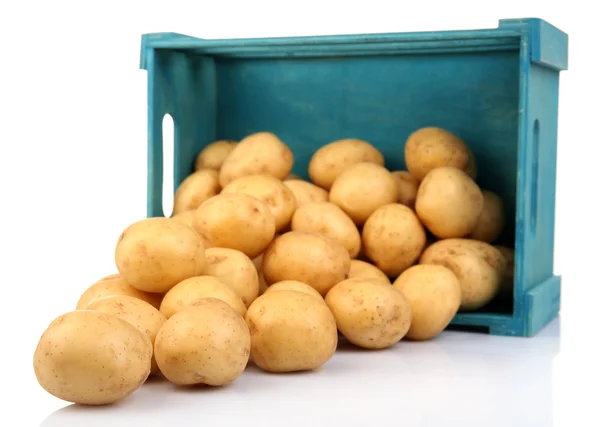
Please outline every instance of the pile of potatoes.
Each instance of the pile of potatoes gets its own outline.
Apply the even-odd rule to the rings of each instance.
[[[434,338],[447,327],[456,313],[477,310],[512,291],[513,250],[495,245],[505,226],[504,205],[498,196],[477,186],[477,161],[464,141],[445,129],[430,127],[416,130],[405,143],[406,172],[386,169],[384,156],[373,144],[357,139],[342,139],[323,146],[313,154],[308,167],[309,182],[291,174],[295,154],[274,133],[258,132],[238,141],[215,141],[197,155],[194,172],[182,182],[175,194],[172,217],[145,218],[128,226],[118,237],[114,256],[118,273],[102,278],[82,293],[74,310],[60,316],[51,323],[41,337],[34,356],[34,371],[41,386],[53,395],[70,402],[96,405],[116,402],[136,391],[152,375],[160,375],[176,385],[226,386],[240,376],[251,361],[263,371],[282,373],[318,369],[334,356],[340,335],[355,346],[373,350],[389,348],[404,339],[419,341]]]

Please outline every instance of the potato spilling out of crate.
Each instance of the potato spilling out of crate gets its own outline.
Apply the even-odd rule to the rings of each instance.
[[[294,169],[294,153],[276,134],[259,131],[239,141],[219,140],[205,147],[196,157],[194,172],[183,181],[175,194],[172,218],[144,218],[126,228],[117,239],[114,257],[118,273],[104,278],[82,292],[74,311],[58,317],[44,332],[35,351],[34,366],[39,383],[48,392],[64,400],[86,404],[108,404],[123,399],[143,385],[149,375],[160,373],[173,384],[222,386],[237,380],[251,360],[261,370],[280,373],[318,369],[335,355],[339,334],[352,344],[363,349],[386,349],[404,340],[425,341],[440,335],[459,311],[476,311],[511,291],[514,251],[498,242],[506,224],[502,198],[477,184],[477,160],[465,141],[447,130],[429,126],[413,132],[405,144],[406,170],[388,170],[383,154],[371,143],[358,139],[341,139],[322,146],[313,155],[305,171]]]

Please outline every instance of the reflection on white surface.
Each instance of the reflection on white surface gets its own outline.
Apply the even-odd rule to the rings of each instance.
[[[139,391],[117,405],[98,407],[67,406],[49,415],[39,427],[102,426],[129,427],[139,423],[145,427],[164,426],[177,422],[177,427],[226,425],[230,422],[247,426],[364,426],[368,425],[401,426],[552,426],[552,364],[560,343],[560,324],[558,319],[532,338],[497,337],[474,333],[446,332],[431,342],[416,343],[405,341],[385,351],[362,351],[342,342],[334,357],[317,372],[278,375],[264,373],[252,365],[231,386],[220,388],[199,387],[188,389],[177,388],[163,379],[149,381]]]

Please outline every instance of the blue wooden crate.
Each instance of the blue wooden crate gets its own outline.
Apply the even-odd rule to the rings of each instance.
[[[389,169],[404,169],[403,149],[407,136],[418,127],[436,125],[456,133],[470,145],[479,163],[479,185],[500,194],[511,214],[501,243],[515,246],[515,279],[513,304],[491,305],[475,313],[459,313],[451,324],[485,329],[493,334],[531,336],[557,316],[559,310],[561,277],[553,275],[557,127],[559,72],[567,69],[568,35],[541,19],[501,19],[498,28],[481,30],[253,39],[205,40],[173,33],[146,34],[142,37],[141,66],[148,74],[148,216],[162,216],[162,186],[163,172],[162,117],[170,113],[175,123],[174,190],[193,169],[194,158],[203,147],[217,139],[240,139],[251,133],[266,130],[276,133],[295,153],[294,173],[306,177],[309,159],[318,147],[337,139],[353,137],[370,141],[384,153]]]

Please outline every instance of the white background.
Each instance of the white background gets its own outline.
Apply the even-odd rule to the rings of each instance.
[[[425,419],[416,413],[439,410],[449,424],[459,423],[470,402],[497,417],[524,421],[513,407],[518,400],[523,411],[551,386],[550,412],[556,426],[597,425],[598,335],[600,294],[598,232],[598,171],[599,117],[597,17],[583,1],[556,2],[540,1],[368,1],[359,3],[316,1],[289,2],[177,1],[0,2],[0,180],[2,188],[0,234],[3,304],[1,347],[3,425],[38,426],[53,411],[66,405],[40,389],[32,372],[32,354],[40,334],[54,317],[73,309],[81,292],[97,279],[115,271],[113,256],[116,239],[126,225],[145,216],[146,186],[146,73],[138,68],[141,33],[171,31],[206,38],[274,36],[486,28],[495,28],[500,18],[541,17],[570,34],[569,70],[561,74],[559,125],[559,144],[555,272],[564,276],[560,336],[523,343],[487,337],[467,338],[462,334],[447,336],[448,345],[422,346],[419,357],[405,357],[404,363],[413,363],[417,373],[409,378],[393,374],[393,360],[386,370],[359,354],[343,354],[339,360],[374,368],[371,374],[363,368],[359,377],[352,377],[352,370],[332,375],[273,379],[280,387],[273,407],[261,384],[271,379],[251,371],[243,384],[249,396],[220,394],[180,397],[177,414],[194,426],[203,418],[190,412],[187,420],[181,413],[208,398],[231,420],[238,408],[247,426],[278,412],[286,397],[300,405],[295,411],[324,414],[316,422],[356,424],[362,415],[342,422],[346,409],[359,407],[383,425],[416,425]],[[561,345],[544,374],[531,375],[536,363],[528,355],[545,351],[547,340]],[[134,408],[147,416],[168,391],[153,384]],[[347,406],[322,393],[316,403],[297,391],[355,389]],[[453,368],[434,356],[437,348],[454,348],[464,342],[462,368]],[[473,387],[486,385],[498,388],[493,401],[485,401]],[[450,396],[427,391],[449,388],[467,400],[448,405]],[[492,380],[499,363],[512,381],[498,384]],[[377,388],[386,387],[386,399],[375,402],[368,385]],[[70,425],[68,419],[55,415],[44,426]],[[472,360],[487,360],[488,366],[472,365],[479,377],[469,376]],[[79,413],[81,425],[91,425],[92,417]],[[455,369],[451,382],[441,381],[448,369]],[[497,355],[515,358],[511,366]],[[117,426],[125,407],[111,422]]]

